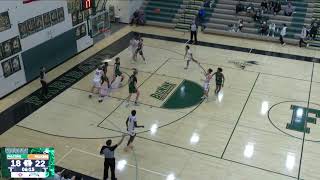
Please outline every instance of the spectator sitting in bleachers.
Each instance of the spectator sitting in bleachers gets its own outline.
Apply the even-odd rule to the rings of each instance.
[[[140,25],[144,25],[146,23],[146,19],[144,11],[141,10],[139,16],[139,23]]]
[[[202,6],[206,7],[213,8],[214,2],[214,0],[205,0],[204,3],[204,5]]]
[[[284,10],[284,15],[287,16],[291,16],[293,14],[294,10],[294,8],[290,2],[289,1],[285,9]]]
[[[269,25],[268,32],[267,36],[272,35],[273,38],[276,30],[276,24],[274,23],[270,23]]]
[[[313,22],[311,26],[310,33],[310,38],[311,36],[312,40],[316,40],[315,39],[318,33],[318,30],[319,26],[317,22]]]
[[[237,5],[236,6],[236,14],[237,14],[242,11],[246,10],[245,9],[244,5],[239,1],[241,0],[239,0]]]
[[[269,0],[268,3],[268,13],[273,13],[274,8],[275,4],[273,0]]]
[[[132,23],[137,23],[139,14],[138,10],[137,12],[136,10],[133,14],[132,18],[131,19],[130,25],[134,24]]]
[[[132,19],[131,17],[130,25],[136,24],[137,25],[144,25],[145,23],[145,16],[143,11],[137,10],[133,13]]]
[[[261,6],[262,14],[263,14],[268,11],[268,4],[266,0],[264,0],[261,2]]]
[[[263,35],[267,35],[268,30],[268,26],[266,21],[264,21],[261,25],[260,34]]]
[[[204,25],[205,19],[205,9],[203,8],[202,7],[199,11],[197,18],[198,16],[198,23],[201,27],[201,31],[203,31],[205,28],[205,23]]]
[[[229,30],[227,31],[232,32],[237,32],[237,28],[236,24],[230,24],[229,26],[228,24]]]
[[[213,8],[215,3],[215,1],[213,0],[211,0],[210,4],[210,8]]]
[[[274,15],[278,14],[281,10],[281,4],[280,0],[278,0],[275,4],[273,10],[274,11]]]
[[[242,29],[244,25],[244,23],[243,19],[239,19],[238,24],[238,28],[237,32],[240,32],[238,31],[242,32]]]
[[[247,14],[251,14],[255,12],[254,6],[252,2],[249,2],[251,3],[247,6],[246,10]]]
[[[313,19],[311,22],[310,26],[307,27],[307,32],[306,36],[310,41],[312,38],[311,34],[311,30],[312,28],[314,23],[320,24],[320,22],[318,19]],[[319,23],[317,23],[318,21]],[[313,30],[314,32],[314,29]]]
[[[255,14],[253,16],[254,21],[257,22],[261,23],[262,17],[261,11],[259,10],[255,11]]]
[[[203,6],[206,7],[210,7],[210,4],[211,0],[205,0]]]
[[[309,26],[307,26],[306,29],[306,37],[309,41],[311,38],[311,34],[310,33],[311,29],[311,25]]]

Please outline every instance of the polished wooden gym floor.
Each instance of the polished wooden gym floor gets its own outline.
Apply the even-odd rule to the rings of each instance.
[[[126,107],[125,99],[128,95],[128,88],[126,84],[114,92],[100,104],[96,95],[90,100],[88,96],[91,86],[92,73],[86,74],[80,80],[46,103],[0,136],[0,146],[53,146],[56,150],[56,165],[99,179],[103,177],[103,157],[99,155],[99,150],[106,140],[111,138],[115,144],[126,130],[125,121],[132,109],[137,110],[138,124],[144,125],[145,129],[139,129],[132,151],[127,152],[123,150],[129,137],[116,151],[117,169],[116,173],[118,180],[192,180],[196,179],[207,180],[288,180],[292,179],[319,180],[320,140],[320,128],[316,119],[320,116],[320,73],[319,66],[320,51],[301,48],[289,45],[283,47],[279,44],[211,35],[199,34],[200,45],[190,45],[195,57],[201,64],[201,66],[191,62],[189,70],[184,69],[186,62],[183,58],[185,44],[190,34],[154,27],[125,27],[97,44],[49,72],[49,79],[52,81],[72,68],[113,43],[118,43],[125,47],[116,54],[121,60],[121,69],[126,75],[125,83],[135,67],[139,70],[138,82],[141,93],[139,106],[130,105]],[[210,99],[203,101],[199,98],[202,94],[203,76],[201,67],[216,69],[221,66],[226,79],[225,85],[218,96],[214,95],[215,82],[211,83]],[[129,42],[118,41],[132,31],[144,33],[144,53],[147,60],[145,65],[140,57],[136,63],[130,61],[130,51],[127,47]],[[39,80],[35,80],[0,101],[0,113],[29,95],[40,87]],[[171,84],[172,88],[163,91],[160,98],[154,95],[165,82]],[[111,78],[112,66],[109,67],[109,75]]]

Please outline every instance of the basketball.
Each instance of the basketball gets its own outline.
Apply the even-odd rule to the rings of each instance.
[[[155,9],[154,10],[155,13],[160,13],[160,8],[157,8]]]

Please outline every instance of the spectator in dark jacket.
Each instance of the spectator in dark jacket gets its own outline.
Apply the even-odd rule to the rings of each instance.
[[[311,38],[314,40],[315,39],[317,34],[318,34],[318,29],[319,27],[317,22],[313,22],[311,27],[310,34]]]
[[[261,35],[267,35],[268,30],[268,26],[265,20],[261,25],[261,27],[260,31]]]
[[[264,0],[261,2],[261,6],[262,14],[266,12],[267,12],[268,8],[268,4],[266,0]]]
[[[278,14],[281,10],[281,4],[280,0],[278,0],[275,4],[273,9],[274,11],[274,15]]]
[[[254,21],[257,22],[261,23],[262,17],[262,15],[259,9],[258,12],[257,10],[253,16]]]
[[[131,25],[135,24],[136,23],[137,23],[139,16],[139,11],[135,11],[133,14],[130,24]]]
[[[275,4],[276,3],[272,0],[269,0],[268,3],[268,11],[269,13],[273,13],[274,8]]]
[[[133,14],[132,18],[130,22],[130,25],[136,24],[137,25],[144,25],[145,23],[145,16],[143,11],[137,10],[133,13]]]
[[[244,11],[245,7],[244,6],[240,1],[241,0],[239,0],[237,5],[236,6],[236,14],[237,14],[242,11]]]

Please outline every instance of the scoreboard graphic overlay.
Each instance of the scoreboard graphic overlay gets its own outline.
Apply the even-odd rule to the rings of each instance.
[[[4,147],[0,149],[0,157],[1,173],[2,177],[11,178],[43,178],[54,177],[55,169],[55,165],[54,148],[38,147],[40,148],[26,148],[8,147]]]

